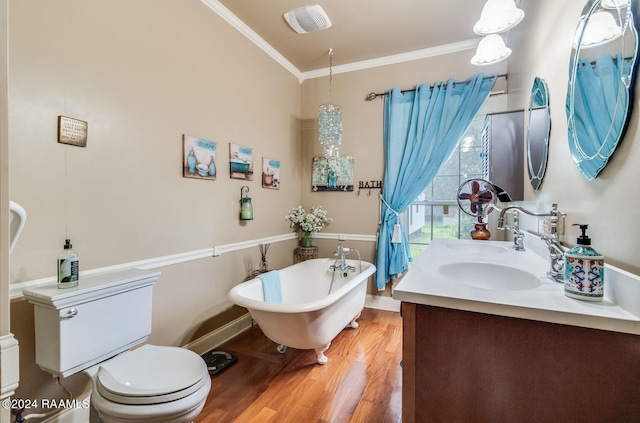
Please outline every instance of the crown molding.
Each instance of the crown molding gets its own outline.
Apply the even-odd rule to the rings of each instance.
[[[332,67],[332,74],[345,73],[389,65],[418,60],[426,58],[458,52],[477,48],[480,38],[428,48],[420,50],[356,62]],[[327,76],[329,75],[329,67],[301,73],[304,80]]]
[[[200,0],[228,23],[236,29],[251,41],[297,78],[301,84],[303,81],[302,72],[298,69],[281,54],[254,31],[217,0]]]
[[[231,25],[297,78],[300,84],[306,80],[329,75],[329,67],[306,72],[302,72],[290,62],[281,54],[234,14],[217,0],[200,0],[207,6],[220,16],[224,20]],[[344,73],[390,65],[468,50],[477,48],[480,38],[443,45],[420,50],[351,63],[332,67],[332,74]]]

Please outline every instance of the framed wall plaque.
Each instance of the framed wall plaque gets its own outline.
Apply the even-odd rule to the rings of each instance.
[[[80,120],[64,116],[58,116],[58,142],[61,143],[82,147],[86,147],[88,127],[88,123]]]

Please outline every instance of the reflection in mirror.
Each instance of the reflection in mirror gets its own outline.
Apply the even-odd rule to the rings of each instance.
[[[590,180],[594,179],[605,166],[622,138],[627,125],[633,102],[629,99],[633,92],[637,61],[638,45],[637,20],[635,16],[638,0],[588,0],[577,28],[572,52],[566,110],[568,122],[570,151],[573,159],[581,172]]]
[[[527,158],[529,179],[534,189],[538,190],[542,182],[546,170],[551,123],[548,98],[548,92],[546,82],[542,79],[536,76],[531,91],[528,113],[527,132],[526,144],[527,146]]]

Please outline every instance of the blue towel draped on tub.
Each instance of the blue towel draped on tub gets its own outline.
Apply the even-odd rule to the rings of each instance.
[[[282,295],[280,279],[279,273],[277,270],[274,270],[261,274],[258,276],[262,281],[264,296],[264,301],[267,302],[278,303],[282,303]]]

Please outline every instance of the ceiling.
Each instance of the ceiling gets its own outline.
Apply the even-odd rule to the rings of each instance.
[[[300,72],[305,73],[329,67],[329,49],[333,48],[333,66],[339,66],[426,50],[431,51],[472,49],[481,38],[473,32],[472,26],[479,19],[485,0],[453,0],[439,1],[417,0],[217,0],[202,0],[220,14],[230,14],[232,19],[239,19]],[[298,34],[289,27],[282,15],[287,11],[315,4],[322,6],[332,23],[331,27],[322,31],[306,34]]]

